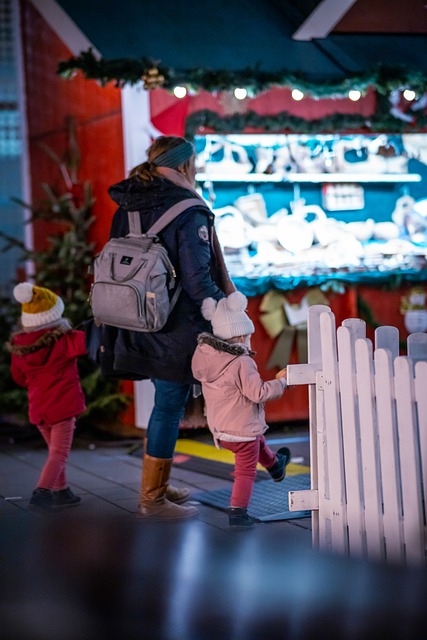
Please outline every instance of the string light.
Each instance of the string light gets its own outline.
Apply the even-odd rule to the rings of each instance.
[[[405,89],[403,93],[403,97],[409,102],[414,100],[416,96],[416,95],[415,91],[409,89]]]
[[[234,91],[234,95],[236,99],[241,100],[245,99],[247,96],[247,90],[244,88],[236,88]]]
[[[176,86],[174,89],[174,93],[175,97],[179,98],[183,98],[186,96],[187,92],[187,91],[186,87],[180,86]]]
[[[304,97],[304,93],[298,89],[293,89],[291,93],[292,98],[296,101],[301,101]]]
[[[353,101],[358,101],[361,97],[361,92],[358,90],[350,90],[348,94],[349,99]]]

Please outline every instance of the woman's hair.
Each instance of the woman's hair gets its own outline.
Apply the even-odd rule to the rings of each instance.
[[[148,160],[135,167],[129,172],[129,177],[136,177],[142,180],[152,180],[156,173],[156,168],[154,163],[157,158],[166,152],[187,142],[185,138],[178,136],[161,136],[154,141],[147,150]],[[187,169],[189,165],[190,158],[182,163],[184,168]]]

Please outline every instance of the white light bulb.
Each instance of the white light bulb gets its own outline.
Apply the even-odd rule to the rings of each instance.
[[[242,100],[246,98],[247,96],[247,90],[244,88],[236,88],[234,91],[234,95],[236,98],[237,99]]]
[[[174,95],[178,98],[182,98],[186,96],[187,92],[187,91],[186,87],[180,86],[176,86],[174,89]]]
[[[408,89],[406,89],[403,93],[403,97],[408,101],[412,101],[414,100],[416,96],[415,91]]]
[[[361,97],[361,92],[358,90],[350,90],[348,94],[349,99],[353,101],[358,101]]]
[[[291,94],[293,99],[296,101],[299,101],[303,99],[304,97],[304,93],[298,89],[293,89]]]

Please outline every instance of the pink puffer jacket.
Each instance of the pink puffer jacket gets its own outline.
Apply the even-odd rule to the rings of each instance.
[[[221,439],[221,434],[228,434],[234,437],[255,437],[264,433],[268,427],[265,420],[264,402],[281,397],[286,386],[285,379],[266,381],[261,379],[255,362],[246,346],[241,344],[230,344],[204,332],[198,339],[198,345],[192,358],[192,369],[194,377],[201,382],[206,406],[208,426],[216,439]]]

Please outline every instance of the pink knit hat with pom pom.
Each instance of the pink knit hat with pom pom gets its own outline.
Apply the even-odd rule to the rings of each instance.
[[[61,318],[64,308],[64,304],[61,298],[48,289],[34,285],[28,282],[23,282],[14,287],[13,294],[16,300],[22,304],[22,311],[21,318],[22,326],[26,328],[39,327],[53,322]]]
[[[217,337],[224,340],[235,337],[254,334],[255,329],[253,324],[245,311],[247,307],[247,299],[241,292],[235,291],[225,298],[219,300],[218,302],[212,298],[207,298],[203,301],[201,310],[203,317],[211,322],[212,326],[213,334]]]

